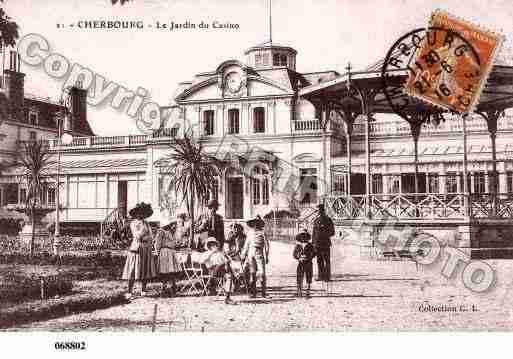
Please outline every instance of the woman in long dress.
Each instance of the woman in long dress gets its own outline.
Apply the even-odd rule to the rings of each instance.
[[[171,282],[171,296],[176,295],[176,276],[181,270],[179,263],[177,259],[175,250],[177,247],[177,241],[176,232],[177,224],[176,220],[170,220],[159,229],[155,236],[154,244],[158,259],[157,270],[159,274],[159,277],[162,282],[161,296],[163,297],[168,295],[167,289],[166,287],[168,282]]]
[[[123,279],[128,281],[128,292],[125,297],[130,300],[133,295],[133,289],[135,281],[141,281],[141,295],[146,296],[146,285],[148,281],[156,276],[156,270],[152,250],[153,244],[151,227],[145,219],[151,216],[153,212],[150,204],[141,203],[131,210],[130,209],[129,215],[134,218],[130,224],[133,239],[128,252],[122,276]]]

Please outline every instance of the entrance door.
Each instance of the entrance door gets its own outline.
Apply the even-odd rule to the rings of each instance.
[[[227,217],[233,219],[240,219],[244,218],[243,215],[243,177],[229,177],[227,180],[228,187],[227,190],[228,199],[227,197]]]
[[[117,195],[118,201],[118,209],[119,213],[124,217],[127,217],[127,181],[118,181],[118,197]]]

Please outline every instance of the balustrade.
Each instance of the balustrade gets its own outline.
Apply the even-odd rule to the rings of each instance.
[[[383,194],[361,195],[334,195],[326,197],[326,205],[328,213],[335,219],[341,220],[346,219],[366,219],[368,213],[371,219],[418,219],[422,220],[437,219],[463,219],[467,217],[465,209],[465,197],[468,197],[470,205],[470,217],[474,218],[505,219],[513,219],[513,194],[473,194],[469,196],[459,193],[448,194],[430,193],[414,193],[410,194]],[[366,210],[368,205],[368,212]]]
[[[321,128],[319,120],[315,119],[310,119],[312,120],[299,120],[293,121],[293,127],[294,131],[302,132],[313,131],[319,131]]]

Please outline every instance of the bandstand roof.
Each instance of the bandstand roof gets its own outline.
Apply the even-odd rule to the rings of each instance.
[[[319,101],[328,101],[335,106],[340,105],[344,102],[344,106],[354,106],[354,108],[360,108],[360,103],[358,99],[354,97],[347,97],[348,93],[348,81],[361,89],[377,91],[373,103],[373,112],[380,113],[395,113],[389,104],[382,89],[381,68],[380,62],[379,62],[363,71],[355,72],[347,72],[336,78],[329,81],[307,86],[299,90],[299,95],[314,102]],[[477,110],[486,110],[492,108],[499,108],[504,109],[513,107],[513,66],[494,65],[484,88],[477,106]],[[397,80],[397,84],[401,84],[405,82],[408,75],[406,69],[400,69],[386,72],[391,76],[389,81]],[[415,110],[412,105],[411,111]]]

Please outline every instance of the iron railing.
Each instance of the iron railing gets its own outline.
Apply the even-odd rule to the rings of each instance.
[[[513,219],[513,194],[493,194],[487,193],[466,195],[461,193],[442,194],[438,193],[411,193],[409,194],[382,194],[360,195],[333,195],[325,197],[325,203],[328,214],[334,219],[340,220],[357,219],[383,219],[387,218],[408,219],[462,219],[466,218]]]

